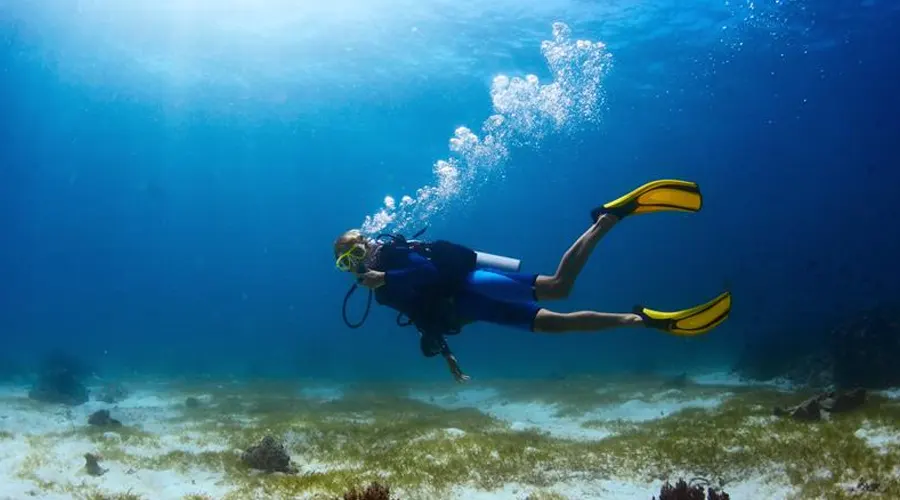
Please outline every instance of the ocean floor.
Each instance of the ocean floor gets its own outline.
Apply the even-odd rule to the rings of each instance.
[[[651,499],[665,480],[695,479],[723,489],[734,499],[843,498],[900,498],[900,391],[870,394],[865,407],[815,424],[773,416],[773,407],[795,405],[810,395],[777,384],[747,385],[719,373],[689,378],[644,377],[472,382],[465,385],[437,384],[330,386],[299,381],[295,383],[180,382],[126,383],[130,395],[116,405],[93,401],[72,408],[29,400],[27,386],[0,386],[0,499],[335,499],[352,487],[363,487],[373,481],[388,485],[397,499],[545,500],[552,499]],[[240,453],[269,435],[284,444],[299,472],[262,474],[244,465]],[[108,428],[87,425],[89,414],[106,408],[123,426]],[[103,475],[87,474],[84,454],[99,454]],[[860,480],[878,483],[878,494],[851,492]]]

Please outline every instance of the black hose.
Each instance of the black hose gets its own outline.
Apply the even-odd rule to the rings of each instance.
[[[372,289],[368,290],[368,297],[364,314],[359,322],[355,323],[350,322],[347,317],[347,304],[350,298],[359,286],[357,284],[353,284],[346,294],[343,301],[342,314],[343,320],[348,327],[352,329],[358,328],[364,324],[370,312],[373,295]]]
[[[347,304],[350,298],[358,287],[358,284],[353,284],[344,297],[342,309],[342,316],[343,320],[348,327],[352,329],[358,328],[363,325],[367,318],[371,309],[371,304],[373,296],[373,291],[369,288],[365,311],[360,321],[356,323],[351,323],[347,318]],[[403,313],[399,313],[397,319],[397,324],[401,326],[409,326],[413,322],[410,320],[402,321]],[[388,234],[382,234],[375,239],[379,239],[385,236],[395,240],[400,239],[405,243],[406,239],[401,236]],[[425,233],[427,226],[414,234],[412,238],[414,239]]]

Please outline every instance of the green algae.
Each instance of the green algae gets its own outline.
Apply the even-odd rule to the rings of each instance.
[[[8,431],[0,431],[0,440],[5,439],[12,439],[16,436],[14,434]]]
[[[60,438],[80,437],[88,440],[95,444],[105,444],[111,442],[141,446],[159,447],[159,436],[155,434],[145,431],[138,427],[128,426],[103,427],[87,425],[76,427],[68,431],[48,434],[45,436]]]
[[[9,410],[32,411],[45,411],[49,409],[57,409],[65,406],[62,405],[33,399],[23,395],[22,396],[18,395],[15,396],[7,395],[0,398],[0,406]]]
[[[539,380],[526,382],[516,381],[505,381],[494,385],[498,390],[497,400],[503,403],[515,402],[528,404],[536,402],[551,405],[555,408],[555,417],[578,417],[599,407],[620,405],[632,400],[648,402],[685,402],[693,400],[719,398],[726,394],[747,392],[754,390],[747,387],[726,387],[693,383],[685,379],[647,375],[637,377],[623,376],[582,377],[558,380]]]
[[[896,408],[885,411],[884,401],[875,397],[859,412],[835,416],[831,421],[815,423],[798,422],[788,418],[772,418],[772,403],[783,404],[791,396],[782,393],[759,391],[728,399],[720,408],[710,410],[688,409],[664,419],[646,423],[592,446],[599,452],[612,453],[618,456],[623,466],[635,472],[640,471],[660,480],[686,471],[698,476],[712,478],[724,485],[753,475],[770,473],[785,476],[794,487],[799,489],[799,498],[843,498],[844,491],[836,483],[855,482],[860,477],[879,478],[886,493],[896,493],[897,485],[890,472],[900,461],[900,454],[897,449],[884,453],[877,452],[854,434],[870,417],[886,426]],[[896,429],[900,421],[894,420],[890,426]]]
[[[374,478],[379,478],[377,474],[353,470],[335,470],[326,472],[312,472],[293,475],[276,474],[270,475],[256,475],[243,478],[238,488],[228,493],[223,500],[238,500],[248,498],[252,495],[261,496],[265,498],[292,498],[313,493],[317,493],[325,497],[334,497]]]
[[[552,484],[561,471],[583,477],[629,476],[643,480],[659,480],[690,472],[724,485],[754,475],[780,471],[805,495],[842,499],[843,490],[836,483],[854,481],[860,476],[884,478],[900,456],[895,448],[879,454],[853,433],[866,421],[875,426],[898,427],[899,406],[873,398],[863,410],[816,425],[772,417],[772,407],[795,404],[807,395],[768,390],[728,388],[734,393],[715,409],[686,409],[662,419],[642,423],[592,421],[583,426],[606,428],[617,434],[599,442],[580,442],[557,438],[535,431],[510,431],[507,425],[472,409],[447,410],[391,393],[383,397],[372,391],[361,391],[329,403],[311,404],[306,400],[273,396],[243,397],[245,425],[211,425],[203,421],[196,427],[241,450],[269,434],[288,441],[289,451],[307,461],[331,464],[327,472],[303,472],[297,475],[251,475],[234,453],[205,455],[172,455],[153,466],[166,467],[202,466],[222,470],[237,487],[237,497],[254,492],[290,495],[319,490],[336,494],[354,483],[385,476],[394,487],[407,492],[427,490],[435,495],[446,494],[452,486],[466,482],[487,490],[512,481],[541,487]],[[881,482],[885,491],[894,492],[894,482]],[[707,393],[705,389],[690,393],[691,397]]]
[[[54,447],[74,435],[78,430],[25,436],[30,449],[15,473],[16,477],[33,483],[39,492],[65,494],[70,494],[73,498],[84,499],[97,499],[126,500],[140,498],[130,493],[106,493],[96,489],[82,482],[74,483],[63,483],[41,479],[39,472],[42,468],[52,465],[55,458]],[[82,458],[79,462],[67,465],[75,469],[80,469],[83,475],[84,461]],[[104,461],[109,461],[109,457],[103,452]]]
[[[883,497],[900,497],[900,486],[892,471],[900,462],[900,444],[875,449],[855,433],[862,427],[900,429],[900,404],[874,395],[860,411],[835,415],[831,421],[807,423],[772,416],[772,407],[794,405],[809,395],[754,388],[730,388],[719,406],[709,409],[689,408],[649,422],[587,421],[582,426],[610,430],[614,435],[601,441],[587,442],[557,438],[538,431],[512,431],[507,424],[473,409],[445,409],[403,396],[404,391],[362,386],[346,392],[343,398],[323,403],[295,396],[297,388],[246,386],[202,392],[210,398],[197,408],[186,408],[174,420],[184,431],[176,441],[203,447],[214,444],[225,451],[170,450],[153,456],[135,456],[91,428],[70,431],[95,441],[106,461],[118,461],[137,469],[170,469],[186,474],[199,468],[222,473],[231,491],[225,498],[293,497],[319,493],[332,496],[372,481],[385,483],[403,497],[448,496],[452,487],[465,483],[489,490],[513,482],[537,488],[547,488],[566,476],[588,480],[613,477],[660,481],[681,475],[702,476],[727,490],[730,483],[760,474],[792,483],[801,498],[849,498],[841,483],[855,484],[860,477],[880,482]],[[256,443],[267,434],[285,443],[301,471],[297,474],[260,474],[242,464],[239,452]],[[657,382],[641,381],[614,397],[623,402],[645,393],[653,401],[651,387],[660,388]],[[159,438],[139,430],[126,430],[122,442],[157,447]],[[669,391],[690,399],[717,395],[705,388],[687,386]],[[589,384],[569,383],[568,392],[588,391]],[[556,403],[578,399],[558,390]],[[30,458],[33,467],[40,467],[40,457]],[[35,484],[60,491],[61,485]],[[614,396],[597,393],[600,399]],[[546,399],[552,398],[549,384]]]
[[[524,500],[567,500],[567,497],[558,493],[550,491],[539,491],[541,490],[530,493]]]
[[[129,492],[121,493],[113,493],[93,492],[81,497],[85,500],[141,500],[144,498],[140,495]]]
[[[193,413],[202,418],[191,429],[209,436],[210,441],[227,443],[229,449],[246,449],[268,434],[280,439],[288,438],[288,449],[306,460],[338,465],[325,472],[310,471],[295,475],[260,475],[251,473],[233,451],[197,453],[175,451],[150,459],[129,457],[128,461],[137,467],[186,471],[194,466],[221,471],[237,485],[241,495],[249,491],[261,491],[266,494],[293,495],[309,491],[322,491],[336,494],[364,479],[376,480],[383,475],[390,477],[393,485],[416,489],[426,484],[430,490],[446,490],[456,484],[471,480],[486,486],[500,486],[504,481],[522,478],[518,471],[528,461],[528,475],[536,477],[532,469],[540,462],[551,460],[552,449],[545,446],[546,437],[535,432],[510,433],[506,425],[472,409],[446,410],[418,401],[395,396],[379,397],[367,393],[329,403],[310,405],[284,398],[264,397],[247,403],[247,418],[241,426],[225,426],[206,415]],[[527,448],[534,449],[522,458],[517,451]]]
[[[173,450],[164,454],[138,459],[134,464],[142,469],[173,470],[183,473],[188,473],[194,468],[199,468],[217,471],[222,471],[228,474],[237,474],[243,471],[239,457],[235,452],[217,452],[213,451],[191,452],[180,450]]]
[[[24,458],[21,465],[16,472],[16,476],[21,479],[28,480],[36,484],[38,488],[44,491],[53,490],[58,487],[54,482],[41,480],[36,473],[38,469],[48,464],[51,451],[51,446],[52,440],[43,436],[26,436],[26,442],[28,443],[30,451]]]

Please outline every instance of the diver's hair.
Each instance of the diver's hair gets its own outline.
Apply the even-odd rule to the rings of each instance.
[[[352,229],[345,232],[336,239],[333,248],[336,259],[341,254],[349,249],[350,246],[360,243],[365,245],[366,239],[359,229]]]

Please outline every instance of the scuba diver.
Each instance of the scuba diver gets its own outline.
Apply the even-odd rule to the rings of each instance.
[[[401,326],[414,325],[420,333],[420,347],[426,357],[442,355],[457,382],[468,381],[444,336],[458,334],[465,325],[480,321],[503,325],[540,333],[593,332],[619,327],[648,327],[675,335],[688,336],[703,334],[725,321],[731,310],[731,293],[726,291],[708,302],[685,310],[669,312],[654,310],[638,304],[631,313],[614,313],[593,311],[555,312],[540,306],[537,302],[566,299],[570,294],[578,276],[599,240],[621,220],[632,215],[669,211],[698,213],[702,205],[702,196],[696,183],[678,180],[657,180],[644,185],[621,197],[594,209],[590,212],[592,224],[565,253],[553,275],[520,272],[518,260],[477,251],[443,239],[429,242],[415,240],[424,230],[408,240],[401,235],[380,235],[372,239],[355,229],[345,232],[333,243],[337,269],[355,274],[356,282],[344,298],[344,322],[352,328],[360,327],[368,315],[373,293],[377,302],[398,311],[397,324]],[[369,289],[368,303],[362,320],[355,324],[347,320],[346,309],[348,300],[359,284]]]

